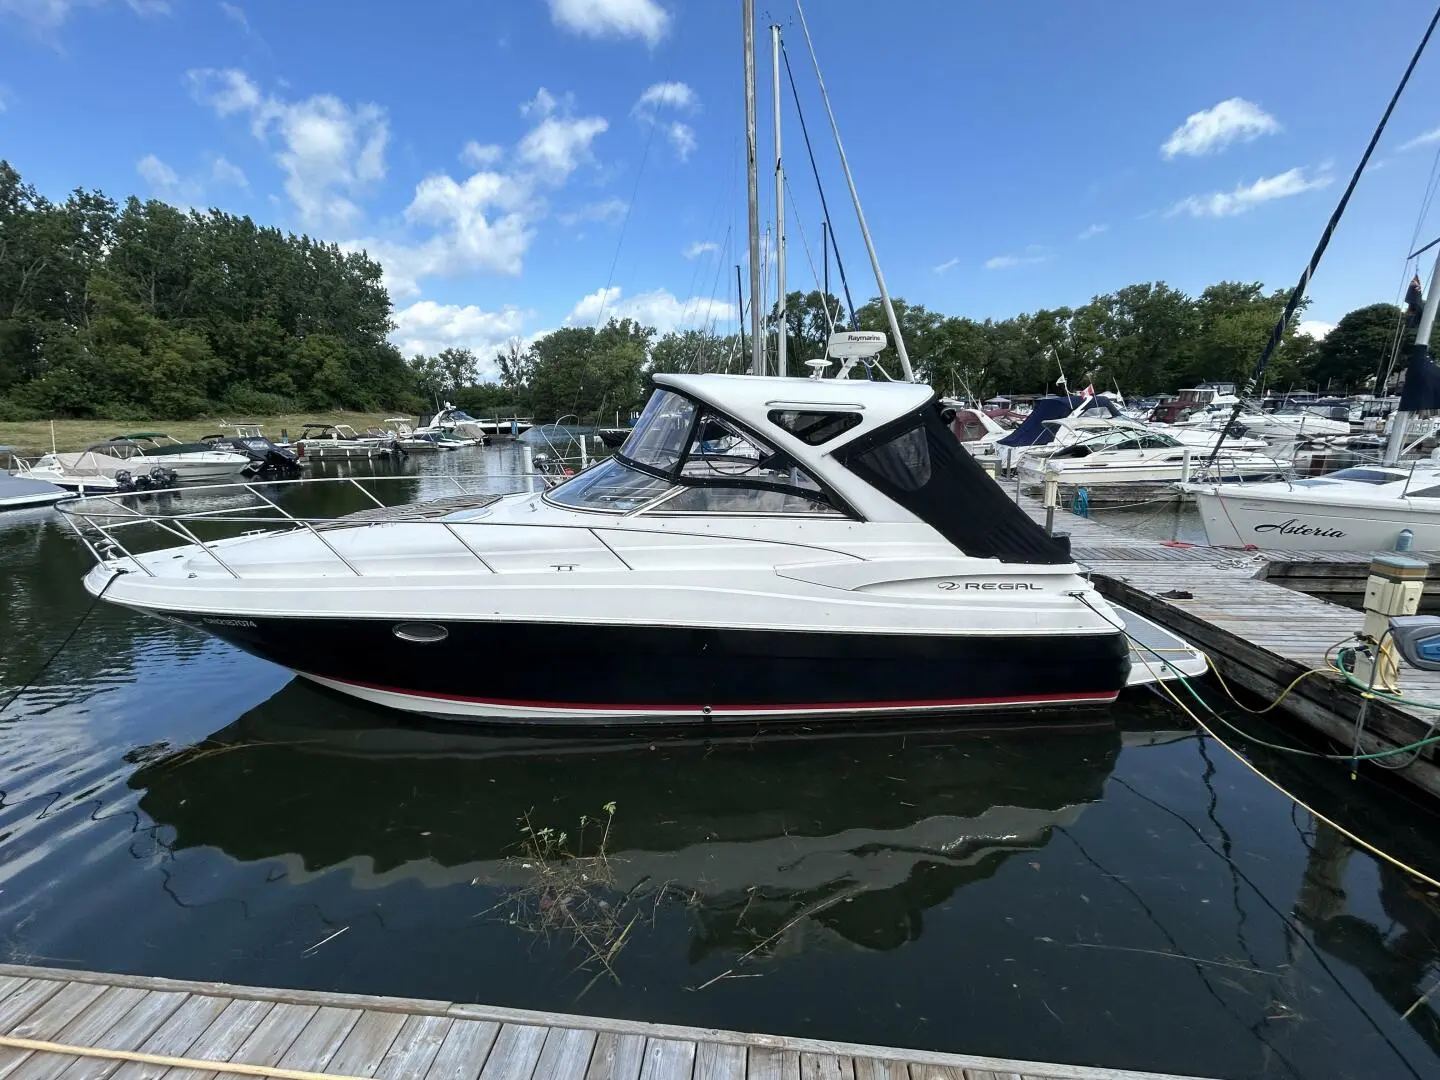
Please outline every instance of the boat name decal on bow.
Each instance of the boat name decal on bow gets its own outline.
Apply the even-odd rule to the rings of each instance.
[[[199,621],[206,625],[247,628],[257,628],[257,623],[253,620],[237,618],[219,618],[202,616]]]
[[[1341,530],[1302,525],[1297,523],[1297,519],[1292,518],[1280,523],[1267,523],[1256,525],[1252,531],[1259,533],[1275,532],[1282,535],[1312,536],[1330,538],[1342,538],[1347,534]]]
[[[940,581],[937,587],[943,591],[966,590],[995,591],[1041,591],[1042,587],[1036,583],[1003,581],[997,582],[972,582]]]

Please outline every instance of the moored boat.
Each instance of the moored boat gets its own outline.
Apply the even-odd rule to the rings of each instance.
[[[655,392],[630,438],[614,456],[545,493],[518,493],[482,506],[401,520],[365,516],[268,532],[106,561],[86,578],[87,588],[113,602],[187,623],[347,694],[406,710],[455,718],[565,722],[702,721],[1044,709],[1111,702],[1130,677],[1129,648],[1120,618],[1078,572],[1064,539],[1048,536],[1016,507],[954,440],[928,387],[911,383],[657,375]],[[567,657],[558,679],[555,655]]]

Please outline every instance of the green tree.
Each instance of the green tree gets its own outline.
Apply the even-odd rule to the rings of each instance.
[[[1404,357],[1414,337],[1413,329],[1404,326],[1402,311],[1393,304],[1377,303],[1353,311],[1344,316],[1318,346],[1312,371],[1313,377],[1327,387],[1362,387],[1373,379],[1392,354],[1397,333],[1403,332],[1400,355]],[[1403,358],[1396,366],[1403,369]]]

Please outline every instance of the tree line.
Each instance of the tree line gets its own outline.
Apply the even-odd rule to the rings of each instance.
[[[186,418],[220,410],[241,414],[267,414],[325,407],[382,408],[413,401],[413,381],[400,353],[389,341],[391,307],[378,264],[366,256],[215,210],[203,213],[130,197],[121,206],[100,191],[75,190],[61,203],[42,197],[8,162],[0,161],[0,418]]]
[[[1075,391],[1088,384],[1134,398],[1216,380],[1245,383],[1288,298],[1285,290],[1266,292],[1260,283],[1221,282],[1192,297],[1159,281],[1128,286],[1076,308],[1045,309],[1002,320],[947,316],[897,298],[893,304],[914,370],[943,394],[982,401],[994,395],[1055,393],[1061,375]],[[479,359],[463,348],[409,361],[428,398],[445,397],[475,413],[514,410],[550,421],[569,416],[579,423],[611,423],[628,415],[643,399],[647,372],[742,372],[750,370],[749,343],[738,336],[692,330],[662,334],[629,320],[612,320],[603,327],[562,328],[525,347],[517,340],[492,359],[498,380],[475,383]],[[1415,334],[1404,310],[1383,302],[1351,311],[1321,340],[1297,331],[1293,320],[1266,369],[1265,388],[1280,394],[1303,389],[1340,393],[1368,392],[1392,356],[1404,356]],[[838,298],[816,292],[788,294],[785,318],[789,374],[806,374],[805,361],[823,356],[829,332],[852,325]],[[889,333],[888,321],[877,297],[855,311],[854,326]],[[765,324],[771,371],[779,316],[773,308]],[[899,363],[892,344],[877,359],[893,376]],[[863,365],[852,370],[851,378],[868,377]]]
[[[527,344],[515,340],[492,358],[459,347],[404,359],[386,337],[394,327],[379,264],[366,255],[215,210],[203,213],[130,197],[121,206],[100,191],[77,189],[62,202],[47,200],[0,159],[0,420],[60,417],[185,418],[222,412],[238,416],[339,408],[415,410],[447,399],[477,414],[508,412],[587,423],[623,421],[643,400],[647,372],[749,370],[749,343],[740,336],[693,329],[662,334],[631,319],[612,319],[601,327],[564,327]],[[1127,286],[1077,307],[1044,308],[999,321],[947,315],[896,298],[894,305],[914,369],[942,393],[973,398],[1052,391],[1062,370],[1071,387],[1117,388],[1133,397],[1214,380],[1245,380],[1289,294],[1254,283],[1219,282],[1193,297],[1160,281]],[[1321,342],[1289,328],[1265,376],[1270,389],[1366,390],[1387,358],[1409,344],[1409,322],[1395,305],[1375,304],[1352,311]],[[813,291],[788,293],[784,323],[791,374],[805,373],[804,361],[821,356],[832,327],[853,324],[837,297]],[[890,332],[880,302],[872,299],[854,312],[853,326]],[[781,321],[773,308],[765,322],[771,353]],[[878,359],[891,374],[898,370],[892,345]]]

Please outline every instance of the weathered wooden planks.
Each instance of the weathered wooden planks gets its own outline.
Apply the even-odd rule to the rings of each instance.
[[[1180,1080],[1184,1079],[782,1037],[441,1002],[228,985],[0,965],[0,1034],[55,1043],[54,1049],[0,1047],[0,1078],[87,1080],[198,1080],[219,1075],[210,1064],[231,1062],[296,1070],[303,1074],[400,1080],[912,1080],[933,1078],[980,1080]],[[184,1060],[186,1068],[66,1053],[82,1047],[159,1054]]]

